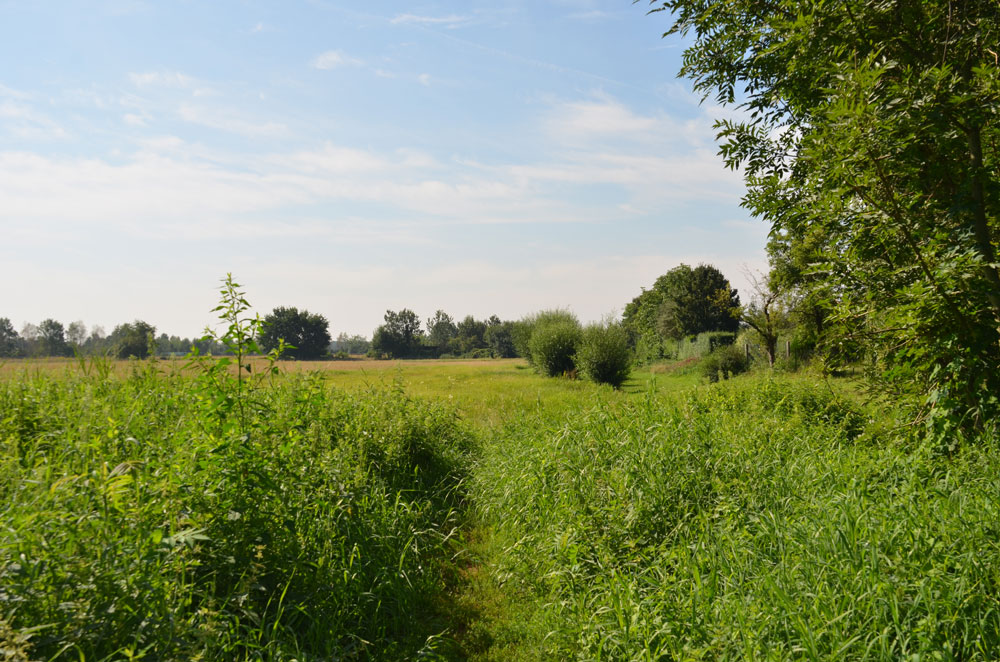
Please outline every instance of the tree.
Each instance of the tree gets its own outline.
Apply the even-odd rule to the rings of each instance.
[[[87,337],[87,331],[85,323],[81,320],[79,320],[69,324],[66,330],[66,339],[73,347],[79,347],[83,345]]]
[[[146,359],[151,352],[155,352],[155,327],[141,320],[135,320],[134,322],[121,324],[115,327],[110,337],[113,345],[115,356],[124,359],[133,357],[139,359]]]
[[[623,317],[625,327],[631,334],[634,342],[643,337],[647,339],[675,339],[708,331],[724,331],[735,332],[738,326],[739,296],[719,270],[711,265],[700,265],[693,269],[685,264],[681,264],[657,279],[652,288],[644,291],[626,306]]]
[[[748,271],[746,275],[751,284],[752,292],[750,302],[743,308],[741,317],[742,321],[755,331],[764,344],[769,364],[773,368],[776,359],[779,334],[789,327],[789,310],[787,293],[782,290],[774,278],[768,276],[756,276]]]
[[[41,322],[38,327],[39,339],[43,353],[48,356],[67,356],[71,351],[65,339],[65,331],[63,325],[59,322],[50,318]]]
[[[420,322],[418,317],[412,310],[404,309],[398,312],[387,310],[384,319],[385,323],[377,328],[374,333],[371,346],[372,353],[397,358],[413,355],[418,347],[423,334],[420,328]]]
[[[455,337],[453,343],[457,354],[468,354],[478,349],[486,349],[485,335],[487,327],[486,323],[475,319],[472,315],[468,315],[462,321],[457,324]]]
[[[20,338],[17,332],[14,328],[9,318],[0,318],[0,358],[11,358],[19,355],[19,342]]]
[[[488,320],[484,338],[486,343],[493,355],[498,358],[512,358],[518,356],[515,344],[515,327],[516,323],[511,321],[501,321],[494,315]]]
[[[282,352],[282,359],[312,360],[322,358],[327,354],[331,340],[328,321],[324,316],[304,310],[300,311],[295,307],[275,307],[272,312],[264,317],[262,330],[258,342],[263,352],[269,352],[279,347],[281,339],[288,347]]]
[[[432,318],[428,318],[426,323],[427,329],[427,338],[431,345],[441,348],[446,347],[449,342],[457,333],[457,328],[452,317],[442,310],[438,310]]]
[[[979,429],[997,418],[1000,400],[1000,280],[996,247],[1000,241],[1000,190],[996,173],[1000,158],[1000,65],[995,52],[1000,39],[1000,8],[988,0],[887,2],[880,0],[837,2],[778,0],[665,0],[655,9],[675,12],[671,33],[694,34],[681,71],[694,79],[696,90],[725,104],[739,103],[745,110],[740,119],[720,121],[721,152],[730,167],[742,167],[748,188],[744,204],[790,242],[815,241],[818,257],[804,286],[826,297],[842,338],[864,342],[872,368],[882,385],[924,394],[923,414],[943,441],[950,430]]]

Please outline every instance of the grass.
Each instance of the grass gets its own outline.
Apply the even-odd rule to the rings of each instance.
[[[214,391],[178,362],[9,362],[0,367],[0,643],[8,659],[474,660],[893,660],[900,659],[987,660],[1000,658],[1000,455],[992,438],[947,459],[895,432],[890,412],[865,405],[845,379],[825,382],[808,375],[752,375],[709,386],[701,382],[696,365],[680,363],[637,372],[621,391],[533,374],[521,361],[284,362],[284,375],[254,391]]]

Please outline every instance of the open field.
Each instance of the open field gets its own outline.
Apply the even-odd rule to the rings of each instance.
[[[846,382],[822,383],[814,377],[751,375],[714,385],[701,383],[693,366],[638,372],[622,391],[536,375],[520,361],[283,363],[284,375],[249,388],[224,371],[176,370],[176,362],[84,364],[69,362],[7,363],[0,384],[0,646],[18,660],[234,659],[259,660],[777,660],[991,660],[1000,657],[1000,454],[993,438],[949,457],[897,433],[887,411],[865,407]]]

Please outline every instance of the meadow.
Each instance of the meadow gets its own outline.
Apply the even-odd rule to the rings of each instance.
[[[1000,657],[1000,456],[991,437],[947,455],[900,429],[891,409],[866,404],[852,382],[811,375],[751,374],[717,384],[704,383],[695,366],[665,365],[636,373],[620,392],[581,381],[542,378],[518,360],[280,363],[280,373],[240,383],[230,370],[172,362],[10,362],[0,367],[0,644],[7,660],[727,660],[978,660]]]

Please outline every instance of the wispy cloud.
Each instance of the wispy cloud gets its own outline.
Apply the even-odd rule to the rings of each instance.
[[[453,29],[465,26],[471,23],[474,19],[470,16],[453,14],[445,16],[434,16],[420,15],[405,13],[396,16],[389,21],[393,24],[413,24],[425,26],[446,27],[444,28]]]
[[[142,89],[149,89],[154,88],[189,91],[194,96],[199,97],[215,95],[215,91],[208,85],[197,79],[177,71],[151,71],[147,72],[134,72],[129,74],[129,78],[136,87]]]
[[[230,111],[187,105],[182,105],[178,110],[178,116],[185,121],[211,128],[248,136],[279,136],[288,134],[288,126],[278,122],[258,122],[238,115]]]
[[[345,66],[359,66],[364,63],[361,59],[349,56],[338,50],[331,50],[320,54],[313,59],[311,63],[311,67],[321,70],[329,70]]]

